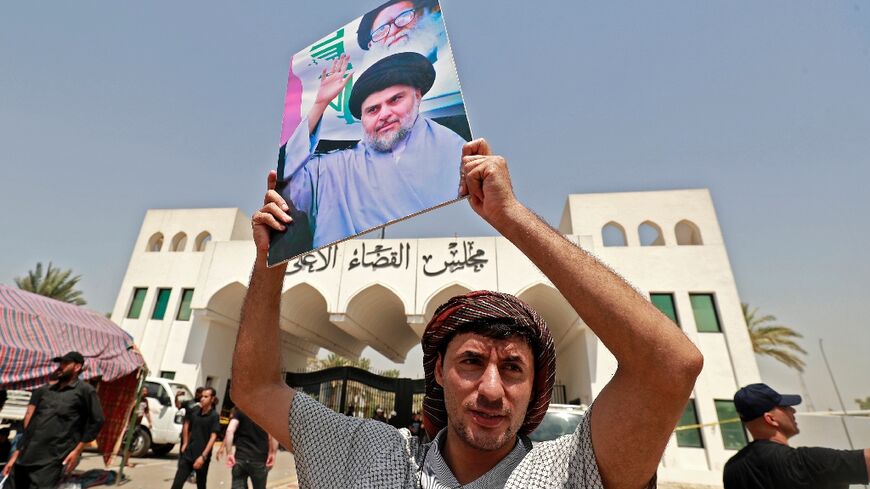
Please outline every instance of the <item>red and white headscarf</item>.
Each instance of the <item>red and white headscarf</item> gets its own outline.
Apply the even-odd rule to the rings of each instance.
[[[555,351],[553,339],[545,322],[529,305],[512,295],[490,291],[477,291],[454,297],[438,308],[426,328],[422,338],[423,362],[426,386],[426,391],[423,403],[423,425],[429,437],[433,438],[448,423],[443,388],[435,380],[435,365],[444,342],[466,324],[482,321],[491,322],[500,318],[509,319],[518,326],[528,329],[532,336],[538,339],[539,350],[535,359],[535,368],[532,395],[520,433],[528,435],[540,424],[549,405],[555,380]]]

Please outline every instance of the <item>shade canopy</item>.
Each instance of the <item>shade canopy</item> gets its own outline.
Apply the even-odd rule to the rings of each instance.
[[[98,378],[105,382],[112,382],[140,369],[145,365],[141,355],[133,346],[133,340],[131,336],[103,315],[86,308],[66,303],[0,284],[0,389],[33,389],[46,383],[49,375],[58,365],[51,360],[70,351],[78,351],[85,357],[85,363],[81,378],[87,380]]]

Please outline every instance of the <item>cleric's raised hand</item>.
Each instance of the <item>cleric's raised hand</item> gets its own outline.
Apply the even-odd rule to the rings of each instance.
[[[460,196],[468,195],[470,205],[474,211],[497,229],[510,217],[515,210],[522,208],[514,194],[506,160],[498,155],[493,155],[489,144],[483,139],[478,139],[465,144],[463,148],[462,165],[460,184]]]
[[[329,104],[340,94],[353,75],[353,71],[348,71],[350,56],[343,54],[338,58],[334,59],[332,64],[328,71],[325,67],[322,71],[320,83],[314,104],[323,105]]]
[[[276,190],[277,172],[273,170],[269,172],[267,179],[267,191],[264,198],[264,206],[252,216],[252,224],[253,236],[258,253],[266,254],[269,248],[270,233],[272,229],[282,231],[286,230],[286,224],[292,222],[292,219],[288,213],[289,207],[286,202]]]

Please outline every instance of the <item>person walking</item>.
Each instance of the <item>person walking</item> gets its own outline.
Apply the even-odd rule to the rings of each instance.
[[[202,396],[199,402],[199,407],[194,407],[185,420],[182,432],[182,446],[177,469],[171,489],[182,489],[191,472],[196,472],[196,484],[198,489],[205,489],[212,448],[220,431],[219,416],[214,408],[217,401],[215,388],[207,387],[202,390]]]
[[[249,478],[253,489],[265,489],[269,470],[273,467],[278,448],[278,441],[268,434],[241,411],[234,408],[234,414],[228,425],[222,446],[215,455],[218,461],[225,452],[227,459],[227,466],[231,468],[232,480],[232,489],[247,489]]]

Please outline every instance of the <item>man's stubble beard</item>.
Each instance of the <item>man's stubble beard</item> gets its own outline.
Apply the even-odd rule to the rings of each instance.
[[[460,421],[453,421],[448,419],[449,429],[453,430],[460,439],[470,446],[483,451],[495,451],[504,447],[506,443],[511,443],[517,435],[512,426],[508,426],[506,430],[500,435],[492,436],[485,436],[481,438],[474,437],[472,432],[466,424]]]
[[[364,140],[366,145],[379,152],[387,152],[392,151],[399,142],[404,140],[409,135],[418,116],[420,102],[420,98],[415,97],[414,108],[404,116],[398,119],[399,127],[398,129],[382,135],[378,135],[376,128],[372,133],[364,132]],[[393,118],[389,123],[395,121]]]
[[[460,420],[459,411],[451,408],[456,403],[445,390],[444,394],[445,398],[445,407],[448,413],[448,429],[453,431],[459,438],[468,445],[479,450],[486,451],[494,451],[503,448],[507,443],[511,443],[515,440],[518,428],[509,424],[503,433],[494,435],[486,434],[479,438],[475,437],[473,432],[470,427]],[[467,410],[474,409],[474,404],[469,404],[463,407]],[[511,413],[509,410],[505,415],[510,419]],[[477,433],[483,433],[483,428]]]

